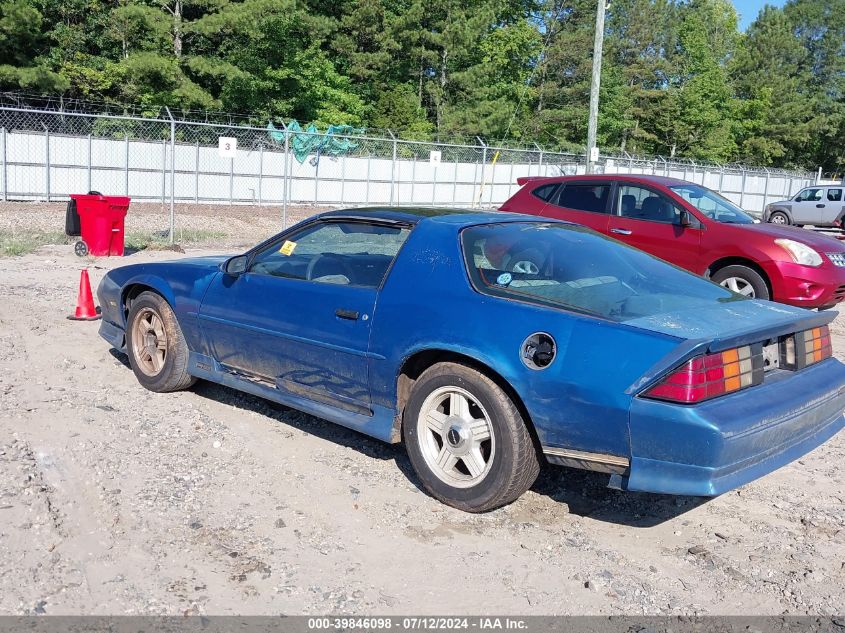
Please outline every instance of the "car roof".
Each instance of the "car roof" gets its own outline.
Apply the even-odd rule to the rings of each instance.
[[[543,222],[562,222],[554,219],[545,218],[523,214],[501,212],[496,210],[485,210],[462,208],[414,207],[365,207],[328,211],[317,217],[329,219],[366,219],[407,224],[417,224],[423,222],[435,222],[466,226],[489,223],[542,221]]]
[[[599,181],[610,180],[624,180],[646,182],[667,186],[685,184],[698,184],[692,182],[672,177],[648,174],[607,173],[605,174],[574,175],[533,178],[530,182],[535,183],[578,181],[595,180]]]

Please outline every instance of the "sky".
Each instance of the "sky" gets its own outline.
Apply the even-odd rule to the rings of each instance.
[[[767,4],[775,6],[782,6],[785,0],[733,0],[735,7],[740,18],[739,22],[740,30],[745,31],[750,24],[755,20],[760,10]]]

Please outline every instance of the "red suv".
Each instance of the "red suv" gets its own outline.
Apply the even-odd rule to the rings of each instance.
[[[521,189],[502,206],[500,210],[561,219],[584,225],[691,271],[708,277],[723,286],[747,296],[773,300],[797,306],[826,309],[845,299],[845,245],[833,238],[791,226],[758,223],[729,200],[698,184],[661,176],[604,174],[588,176],[538,177],[518,178]]]

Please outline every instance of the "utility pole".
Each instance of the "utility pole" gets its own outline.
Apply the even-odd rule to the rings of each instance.
[[[593,56],[591,88],[590,96],[586,164],[586,173],[593,173],[594,163],[597,158],[595,149],[596,145],[597,128],[599,97],[601,73],[604,30],[606,6],[606,0],[598,0],[597,8]]]

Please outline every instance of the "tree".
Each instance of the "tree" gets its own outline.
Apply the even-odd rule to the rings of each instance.
[[[754,164],[767,165],[798,165],[802,151],[812,139],[813,113],[807,106],[806,98],[801,92],[803,86],[813,82],[807,61],[808,52],[794,33],[789,19],[782,9],[768,6],[762,10],[741,41],[736,57],[731,66],[733,80],[739,100],[737,135],[740,159]]]

